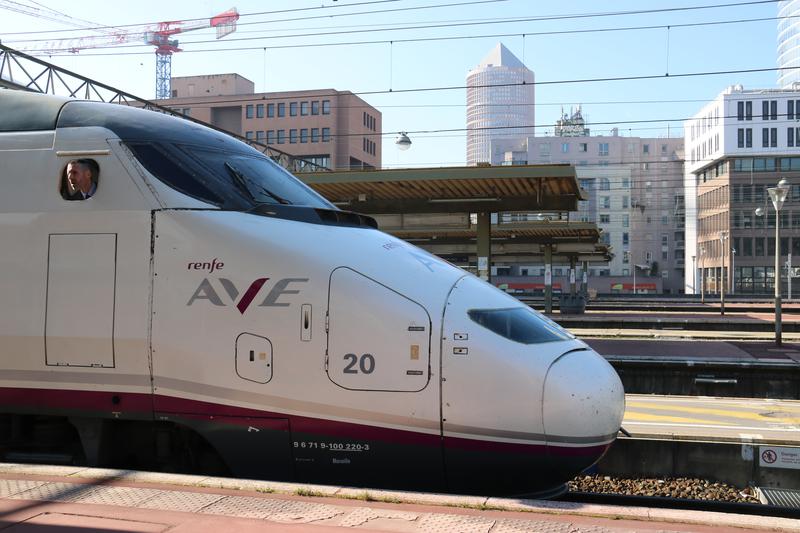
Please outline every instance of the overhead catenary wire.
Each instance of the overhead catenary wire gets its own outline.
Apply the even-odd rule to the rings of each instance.
[[[532,37],[615,32],[660,30],[670,28],[687,28],[761,22],[769,22],[800,17],[800,15],[781,16],[699,22],[595,28],[557,30],[447,36],[381,39],[383,40],[306,43],[292,43],[265,47],[268,49],[307,48],[335,46],[357,46],[396,43],[411,43],[513,37]],[[334,35],[361,33],[373,33],[448,28],[479,25],[490,25],[529,22],[539,19],[534,17],[489,21],[467,22],[443,24],[434,24],[400,27],[376,28],[357,30],[349,29],[312,33],[299,33],[284,35],[267,35],[251,37],[235,37],[226,39],[227,43],[235,42],[288,39],[307,39],[311,37],[326,37]],[[266,48],[263,46],[252,47],[222,47],[198,50],[206,52],[227,51],[243,51]],[[145,47],[147,43],[133,44],[97,46],[92,49],[116,48],[114,49]],[[190,40],[182,41],[182,45],[193,44],[203,44],[220,42],[216,39]],[[12,40],[11,43],[28,43],[50,41],[47,39],[33,39],[29,40]],[[99,56],[103,53],[87,53],[82,56]],[[124,52],[125,55],[142,54],[146,52]],[[63,55],[50,53],[50,57]],[[74,48],[65,46],[64,51]],[[69,40],[81,38],[76,37]]]

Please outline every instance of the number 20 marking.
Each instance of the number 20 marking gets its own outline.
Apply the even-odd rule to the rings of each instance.
[[[364,354],[360,357],[352,353],[344,354],[344,359],[349,362],[344,368],[343,373],[352,374],[358,374],[360,368],[360,372],[366,374],[370,374],[374,371],[375,365],[375,358],[370,354]],[[355,368],[357,364],[359,368]]]

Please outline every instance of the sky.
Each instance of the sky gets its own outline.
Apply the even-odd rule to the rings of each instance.
[[[562,112],[580,104],[593,134],[606,134],[616,126],[622,135],[646,137],[682,136],[682,122],[730,85],[741,84],[747,89],[776,87],[777,71],[690,76],[680,74],[775,68],[778,2],[733,0],[618,0],[602,3],[586,0],[205,0],[161,2],[141,0],[135,2],[28,0],[0,0],[0,43],[31,53],[52,41],[101,35],[98,26],[122,27],[116,31],[137,32],[145,24],[210,18],[235,6],[241,16],[236,32],[218,41],[211,29],[198,29],[177,36],[183,51],[172,56],[172,76],[237,73],[253,81],[257,92],[320,89],[350,90],[383,113],[383,167],[431,167],[464,165],[466,157],[466,76],[500,41],[536,74],[536,135],[548,135]],[[128,44],[41,57],[55,64],[144,98],[155,97],[155,58],[153,46]],[[407,151],[398,151],[393,143],[399,131],[407,131],[414,145]],[[578,81],[634,76],[661,76],[652,80]],[[662,10],[649,13],[624,13],[644,10]]]

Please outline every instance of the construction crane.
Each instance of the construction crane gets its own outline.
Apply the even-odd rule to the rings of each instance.
[[[172,38],[178,34],[200,29],[216,28],[216,38],[220,39],[235,31],[239,15],[235,7],[208,19],[197,19],[186,22],[182,21],[167,21],[141,27],[125,28],[101,27],[102,35],[56,40],[19,48],[33,55],[49,55],[65,51],[77,53],[85,49],[106,47],[137,42],[155,46],[156,62],[156,99],[171,98],[171,61],[173,53],[182,51],[177,39]],[[25,12],[31,16],[43,17],[39,12]],[[4,1],[0,0],[0,7],[4,7]],[[23,12],[18,8],[14,11]]]

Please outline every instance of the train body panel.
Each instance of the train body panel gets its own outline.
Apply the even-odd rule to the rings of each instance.
[[[161,467],[195,466],[224,469],[238,476],[471,492],[520,493],[558,490],[567,479],[598,459],[615,438],[625,401],[619,378],[602,358],[557,325],[486,283],[440,259],[375,229],[372,219],[339,210],[262,155],[220,133],[147,111],[49,97],[0,93],[0,302],[0,451],[48,450],[73,432],[78,436],[77,459],[92,464],[138,465],[145,454]],[[86,200],[68,195],[67,161],[90,159],[101,168],[94,192]],[[48,446],[23,439],[27,434],[47,441]]]

